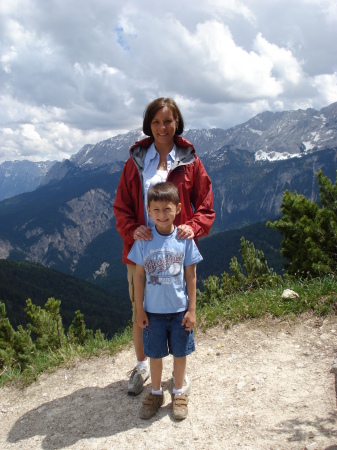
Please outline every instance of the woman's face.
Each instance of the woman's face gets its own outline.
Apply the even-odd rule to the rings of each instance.
[[[165,106],[159,110],[158,110],[151,122],[151,129],[155,142],[156,150],[167,149],[171,150],[173,146],[174,142],[174,137],[178,123],[176,119],[174,118],[172,110],[169,107]]]

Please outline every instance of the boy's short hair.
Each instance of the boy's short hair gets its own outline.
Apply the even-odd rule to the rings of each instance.
[[[179,195],[178,190],[174,183],[170,182],[161,182],[152,186],[148,191],[148,205],[150,205],[151,201],[163,201],[172,202],[176,207],[179,203]]]

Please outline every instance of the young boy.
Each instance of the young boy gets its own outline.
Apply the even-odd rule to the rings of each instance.
[[[150,358],[150,368],[152,383],[152,392],[148,394],[143,402],[140,412],[140,418],[147,419],[151,418],[163,403],[163,393],[161,385],[162,369],[162,358],[173,353],[174,363],[174,387],[172,395],[172,412],[175,419],[185,419],[188,412],[188,397],[183,392],[183,386],[186,364],[186,356],[195,350],[193,330],[196,324],[196,271],[195,266],[202,258],[193,240],[180,240],[176,238],[177,230],[173,223],[174,219],[181,209],[177,187],[171,182],[161,182],[151,187],[148,192],[148,204],[147,209],[156,226],[152,229],[153,239],[149,241],[136,240],[127,258],[136,263],[135,286],[135,298],[137,313],[137,323],[143,330],[144,354]]]

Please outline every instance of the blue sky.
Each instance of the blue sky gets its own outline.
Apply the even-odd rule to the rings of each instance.
[[[26,159],[34,161],[65,159],[78,152],[84,144],[95,143],[121,133],[141,127],[144,108],[152,100],[161,96],[172,96],[181,108],[187,128],[228,128],[244,122],[260,112],[312,108],[319,109],[337,101],[337,2],[333,0],[192,0],[163,2],[159,0],[75,0],[0,0],[0,162]]]

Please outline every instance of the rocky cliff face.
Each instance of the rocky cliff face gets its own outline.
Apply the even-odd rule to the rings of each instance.
[[[93,241],[96,237],[107,230],[111,225],[111,220],[113,216],[112,205],[112,199],[110,194],[101,189],[91,189],[78,198],[75,198],[65,203],[58,211],[59,216],[63,217],[64,223],[60,228],[47,232],[41,227],[31,228],[28,222],[23,228],[23,232],[26,228],[25,237],[28,244],[29,260],[48,266],[53,266],[55,257],[60,261],[67,261],[71,272],[75,269],[80,257],[89,243]]]
[[[247,151],[236,150],[226,147],[205,158],[205,163],[213,183],[214,201],[216,215],[215,224],[216,230],[225,230],[237,228],[260,221],[273,219],[279,215],[284,190],[296,191],[315,202],[319,201],[318,188],[316,176],[319,169],[335,183],[337,166],[336,160],[337,156],[337,148],[323,150],[318,152],[305,155],[301,158],[293,158],[272,162],[268,161],[256,161],[254,155]]]

